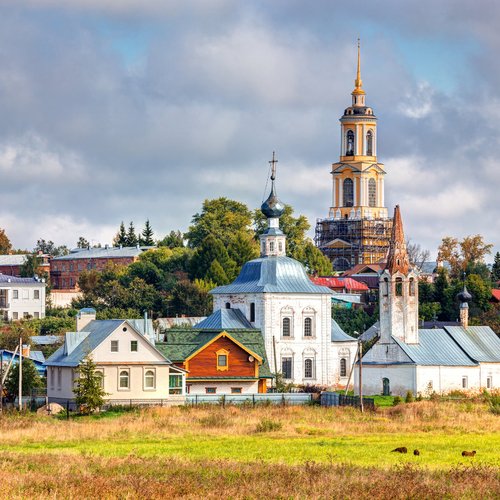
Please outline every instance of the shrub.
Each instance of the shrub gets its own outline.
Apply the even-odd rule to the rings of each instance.
[[[403,401],[403,399],[399,396],[395,396],[393,402],[393,406],[396,406],[402,403]]]
[[[411,403],[415,401],[414,395],[413,394],[411,390],[407,391],[405,399],[405,403]]]
[[[278,421],[266,418],[265,418],[260,421],[256,428],[256,432],[267,432],[278,431],[282,429],[282,423]]]
[[[199,421],[202,426],[208,428],[223,428],[229,426],[229,420],[224,414],[220,413],[212,413],[202,418],[201,417]]]

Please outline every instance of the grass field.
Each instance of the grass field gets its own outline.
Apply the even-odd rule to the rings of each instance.
[[[139,497],[182,496],[279,497],[304,496],[344,498],[350,496],[378,498],[444,497],[500,498],[500,417],[492,414],[482,404],[417,402],[362,415],[352,408],[328,409],[317,407],[263,407],[252,409],[234,407],[156,408],[96,418],[86,417],[68,421],[36,416],[8,416],[0,419],[2,446],[0,454],[0,496],[9,497]],[[473,459],[461,457],[461,451],[475,449],[478,453]],[[410,453],[406,455],[391,453],[392,448],[406,446]],[[420,457],[412,454],[413,448],[420,449]]]

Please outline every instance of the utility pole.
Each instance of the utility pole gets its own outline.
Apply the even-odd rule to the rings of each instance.
[[[360,403],[360,407],[362,414],[364,411],[363,401],[362,380],[362,341],[360,340],[358,345],[359,347],[359,385]]]
[[[276,379],[278,371],[277,368],[276,346],[276,342],[274,334],[273,336],[273,347],[274,361],[275,373],[274,384],[275,390],[277,387],[277,381]]]
[[[3,412],[3,350],[1,350],[0,353],[0,414],[4,413]]]
[[[19,395],[18,400],[19,398],[19,411],[22,411],[22,356],[22,337],[20,337],[19,342]]]

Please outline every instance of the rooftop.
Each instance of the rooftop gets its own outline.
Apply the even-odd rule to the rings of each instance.
[[[142,247],[137,246],[133,247],[113,247],[74,249],[67,255],[52,258],[52,261],[59,261],[79,259],[91,259],[103,258],[107,259],[118,258],[135,258],[145,251],[152,249],[156,247],[144,246]]]
[[[45,286],[45,282],[40,279],[36,278],[18,277],[6,275],[0,273],[0,284],[5,284],[9,283],[14,284],[36,284]]]

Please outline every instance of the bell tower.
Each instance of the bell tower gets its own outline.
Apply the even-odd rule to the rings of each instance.
[[[343,271],[361,263],[368,264],[375,263],[385,258],[389,242],[390,228],[390,221],[385,203],[384,190],[384,177],[386,173],[383,164],[377,160],[377,120],[372,108],[366,105],[366,96],[361,76],[361,64],[360,43],[358,38],[357,57],[357,68],[351,105],[346,108],[340,120],[340,160],[332,165],[332,200],[328,218],[318,221],[316,232],[316,244],[332,261],[335,271]],[[353,222],[346,225],[346,221]]]

